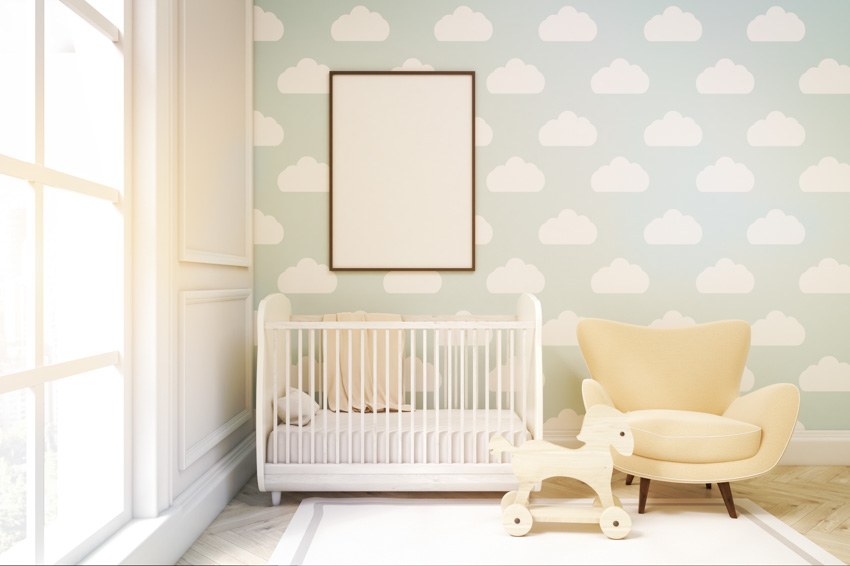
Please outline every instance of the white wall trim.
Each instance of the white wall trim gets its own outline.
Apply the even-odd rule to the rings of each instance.
[[[846,466],[850,465],[850,430],[802,430],[795,432],[790,441],[785,453],[778,465],[835,465]],[[575,447],[582,444],[575,438],[579,431],[547,431],[543,434],[545,440],[561,445]]]
[[[252,419],[253,413],[251,380],[252,370],[253,326],[252,289],[232,289],[224,290],[183,291],[179,293],[180,349],[178,377],[179,399],[178,464],[181,471],[186,469],[247,422]],[[225,302],[241,301],[243,305],[244,333],[245,337],[244,346],[245,365],[244,370],[245,392],[245,405],[241,411],[197,442],[189,446],[186,437],[187,424],[185,420],[187,415],[186,402],[186,354],[185,350],[188,339],[186,335],[187,307],[193,304]]]
[[[80,564],[175,564],[228,503],[256,472],[255,459],[255,434],[250,434],[188,489],[175,499],[171,507],[157,517],[148,519],[134,519],[82,560]]]
[[[189,141],[187,135],[186,112],[188,85],[185,71],[180,74],[178,95],[177,99],[179,123],[178,145],[182,158],[178,192],[179,226],[179,261],[242,267],[251,267],[253,256],[253,129],[253,2],[248,0],[245,4],[245,31],[246,35],[245,50],[246,79],[244,93],[246,111],[245,136],[246,152],[244,190],[244,223],[245,229],[243,236],[244,247],[241,254],[231,254],[214,250],[191,248],[188,243],[188,217],[190,209],[194,203],[190,202],[188,174],[186,170],[185,157],[188,153]],[[180,30],[177,49],[178,68],[185,69],[190,64],[187,60],[187,33],[186,28],[188,0],[183,0],[176,4],[179,8],[178,25]]]

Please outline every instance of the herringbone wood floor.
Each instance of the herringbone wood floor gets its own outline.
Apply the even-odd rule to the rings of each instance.
[[[850,563],[850,467],[832,466],[783,466],[762,477],[732,484],[734,497],[751,500],[846,563]],[[266,564],[302,498],[311,497],[403,497],[476,498],[491,497],[498,502],[502,493],[374,493],[284,493],[280,507],[272,507],[269,493],[259,493],[255,477],[236,496],[180,560],[177,564]],[[716,486],[709,490],[703,486],[652,482],[647,507],[650,512],[653,498],[721,498]],[[553,479],[545,482],[539,497],[560,498],[576,498],[593,497],[592,491],[579,481],[566,479]],[[626,487],[623,474],[615,472],[613,482],[615,494],[621,498],[638,498],[638,482]]]

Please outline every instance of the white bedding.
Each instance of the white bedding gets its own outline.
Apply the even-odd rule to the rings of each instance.
[[[500,462],[499,457],[490,455],[487,446],[491,436],[501,435],[517,446],[530,437],[516,413],[506,410],[476,410],[474,416],[471,410],[428,410],[399,413],[338,413],[325,410],[318,411],[307,426],[290,425],[288,436],[286,424],[278,423],[277,435],[273,430],[269,435],[267,445],[267,462],[272,463],[470,463]],[[509,462],[509,455],[503,453],[501,462]],[[337,417],[339,421],[339,442],[337,443]],[[288,437],[289,460],[286,459]],[[275,455],[275,436],[277,440],[277,452]]]

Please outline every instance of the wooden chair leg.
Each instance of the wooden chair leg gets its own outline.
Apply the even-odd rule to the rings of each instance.
[[[644,514],[645,512],[646,503],[650,482],[648,478],[644,477],[640,478],[639,499],[639,506],[638,510],[639,514]]]
[[[632,485],[633,479],[634,479],[634,475],[630,474],[627,474],[626,476],[625,485]]]
[[[725,504],[728,513],[731,518],[737,518],[737,514],[735,506],[733,500],[731,489],[729,482],[722,483],[718,483],[718,486]]]

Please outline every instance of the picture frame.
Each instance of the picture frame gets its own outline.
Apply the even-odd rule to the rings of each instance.
[[[329,184],[330,232],[329,269],[337,271],[473,271],[475,267],[475,74],[471,71],[330,71],[330,147]]]

